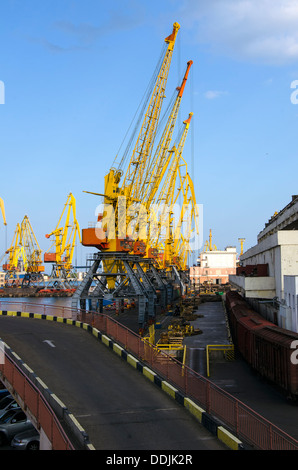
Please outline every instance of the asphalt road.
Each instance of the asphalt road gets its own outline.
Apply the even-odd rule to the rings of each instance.
[[[88,434],[91,442],[96,449],[113,450],[225,450],[225,446],[202,426],[181,406],[90,334],[76,327],[49,321],[16,317],[6,317],[0,316],[0,338],[12,348],[62,401],[75,416]]]

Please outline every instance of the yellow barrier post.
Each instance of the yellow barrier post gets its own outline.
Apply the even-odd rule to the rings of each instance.
[[[209,364],[210,363],[209,356],[209,352],[212,351],[223,351],[224,353],[228,352],[232,352],[233,356],[232,357],[232,361],[234,358],[234,346],[233,344],[219,345],[221,344],[217,345],[208,345],[206,346],[206,350],[207,370],[207,377],[211,376],[210,375],[210,371]]]

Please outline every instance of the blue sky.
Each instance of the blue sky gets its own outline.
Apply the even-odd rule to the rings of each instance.
[[[77,215],[81,229],[95,221],[95,211],[100,199],[82,191],[103,192],[105,175],[109,170],[158,60],[165,37],[170,34],[175,20],[181,25],[175,47],[167,88],[169,98],[184,72],[188,60],[194,61],[181,106],[180,123],[193,111],[194,117],[183,155],[187,162],[195,185],[197,203],[204,205],[203,240],[207,239],[211,227],[214,242],[220,250],[231,244],[240,249],[238,237],[246,237],[245,250],[256,243],[258,234],[275,211],[282,209],[297,192],[297,140],[298,106],[291,101],[291,83],[298,78],[298,0],[165,0],[161,1],[113,0],[109,2],[98,0],[3,0],[1,4],[0,27],[0,80],[5,84],[5,103],[0,105],[1,196],[5,203],[7,225],[7,246],[11,243],[16,224],[28,215],[42,250],[46,251],[50,245],[44,235],[54,229],[69,193],[73,193],[77,202]],[[6,246],[6,232],[0,218],[0,258]],[[90,250],[79,247],[77,254],[79,264]]]

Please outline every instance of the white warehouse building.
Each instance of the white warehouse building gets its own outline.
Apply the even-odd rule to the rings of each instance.
[[[237,269],[237,274],[229,277],[231,285],[242,293],[251,304],[267,318],[282,327],[298,332],[297,307],[298,251],[298,196],[292,196],[292,201],[283,209],[271,218],[257,237],[258,243],[240,256],[240,265]]]
[[[285,328],[298,332],[298,276],[292,275],[284,275],[284,301],[282,304],[280,309],[283,326]]]

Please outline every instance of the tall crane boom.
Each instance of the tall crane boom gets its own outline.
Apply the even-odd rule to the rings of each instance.
[[[165,96],[165,90],[177,33],[180,27],[179,23],[174,23],[172,34],[164,40],[168,45],[156,83],[147,109],[143,123],[122,184],[122,193],[127,197],[138,199],[140,189],[143,179],[143,173],[146,166],[147,160],[151,154],[155,138],[161,110],[162,103]]]
[[[124,216],[119,207],[119,197],[123,196],[126,200],[127,207],[136,202],[143,203],[139,198],[144,176],[144,172],[147,166],[152,152],[161,110],[162,103],[165,96],[165,89],[177,33],[180,27],[178,23],[174,23],[172,34],[165,39],[167,46],[156,78],[154,87],[136,143],[131,156],[130,161],[123,180],[122,159],[118,168],[111,168],[109,172],[105,177],[103,194],[97,193],[91,193],[94,194],[104,196],[104,206],[103,213],[98,215],[98,222],[102,222],[100,227],[83,229],[82,234],[83,245],[95,247],[102,251],[119,252],[117,251],[131,252],[133,248],[133,243],[126,234],[127,223],[126,212]],[[109,229],[113,227],[112,233]]]
[[[169,168],[162,185],[156,194],[153,202],[152,211],[155,216],[155,222],[157,226],[155,236],[151,241],[151,245],[154,250],[163,251],[161,267],[166,267],[174,256],[175,246],[177,252],[177,239],[180,240],[181,236],[180,231],[185,208],[184,206],[188,200],[188,193],[190,189],[187,170],[185,175],[182,174],[182,168],[186,168],[186,164],[183,159],[181,164],[182,154],[193,113],[190,113],[188,118],[183,122],[184,128],[181,134],[177,147],[174,145],[168,157],[170,161]],[[173,209],[177,201],[180,194],[182,194],[184,204],[181,208],[176,229],[173,226]],[[154,210],[155,206],[158,209],[159,213],[155,215]],[[178,189],[176,186],[176,179],[178,182]]]
[[[180,106],[185,86],[193,61],[189,61],[187,64],[187,68],[183,78],[181,86],[177,88],[178,93],[161,138],[155,152],[154,158],[152,158],[147,166],[146,172],[143,179],[143,185],[144,189],[139,196],[148,209],[155,195],[158,190],[163,176],[167,170],[168,162],[168,153]]]
[[[0,198],[0,207],[4,223],[4,225],[7,225],[6,221],[5,210],[4,202],[2,198]]]
[[[184,160],[184,164],[180,165],[179,171],[179,175],[181,183],[181,193],[183,197],[183,203],[178,223],[176,227],[175,232],[173,252],[175,257],[176,257],[175,262],[181,269],[185,270],[186,268],[187,254],[192,251],[191,249],[190,242],[192,235],[196,236],[199,235],[199,225],[198,221],[199,215],[196,200],[193,182],[187,170],[187,164]],[[180,169],[185,165],[185,173],[182,177]],[[193,243],[194,247],[197,244]]]
[[[169,163],[172,158],[172,161],[168,171],[163,182],[158,191],[154,195],[153,203],[162,204],[173,204],[173,201],[175,185],[174,183],[176,179],[178,169],[186,140],[188,134],[191,121],[193,114],[191,111],[188,118],[183,122],[183,130],[179,139],[177,147],[174,145],[171,151],[168,156],[168,161],[165,166],[168,168]]]
[[[138,201],[141,201],[141,205],[136,205],[134,210],[130,210],[130,217],[126,216],[126,225],[135,224],[135,238],[137,234],[137,240],[133,247],[134,253],[144,256],[145,254],[149,255],[150,245],[148,234],[148,228],[146,231],[145,226],[152,213],[151,206],[153,200],[159,189],[163,179],[167,171],[171,157],[170,146],[186,82],[189,74],[190,68],[193,62],[189,61],[187,64],[187,68],[182,81],[181,86],[177,87],[177,95],[171,110],[170,110],[166,124],[154,154],[148,161],[144,172],[142,184],[138,195]],[[183,148],[180,141],[180,148],[177,153],[181,154]]]
[[[80,308],[89,299],[94,307],[100,309],[105,298],[115,298],[116,312],[124,298],[133,298],[137,301],[139,330],[142,335],[145,325],[154,321],[157,299],[156,286],[160,291],[160,306],[164,307],[171,302],[171,291],[167,285],[174,271],[177,279],[179,274],[175,266],[171,266],[172,272],[167,271],[165,276],[156,269],[154,259],[157,251],[154,244],[156,240],[150,237],[151,224],[150,217],[161,186],[173,157],[176,167],[169,167],[175,179],[167,178],[167,196],[169,201],[175,201],[176,194],[179,190],[176,185],[176,181],[181,182],[181,194],[186,202],[190,201],[190,183],[188,177],[182,175],[181,155],[185,139],[183,135],[177,149],[171,142],[181,100],[192,62],[188,62],[184,77],[175,97],[175,103],[171,100],[164,118],[160,119],[162,103],[165,97],[165,90],[176,37],[180,26],[174,22],[172,34],[165,39],[165,50],[157,67],[150,88],[143,103],[141,116],[138,120],[119,165],[114,162],[109,172],[105,177],[103,193],[92,193],[103,197],[103,204],[95,226],[82,230],[82,246],[96,247],[99,251],[94,254],[92,265],[72,298],[73,309],[80,303]],[[168,250],[170,241],[173,241],[174,228],[172,226],[169,240],[157,237],[157,250],[161,241],[169,263],[178,255],[182,259],[183,250],[189,237],[188,231],[184,237],[181,229],[186,210],[181,209],[179,221],[179,236],[182,242]],[[161,138],[154,153],[156,138],[164,121],[167,121]],[[190,123],[185,121],[186,134]]]

